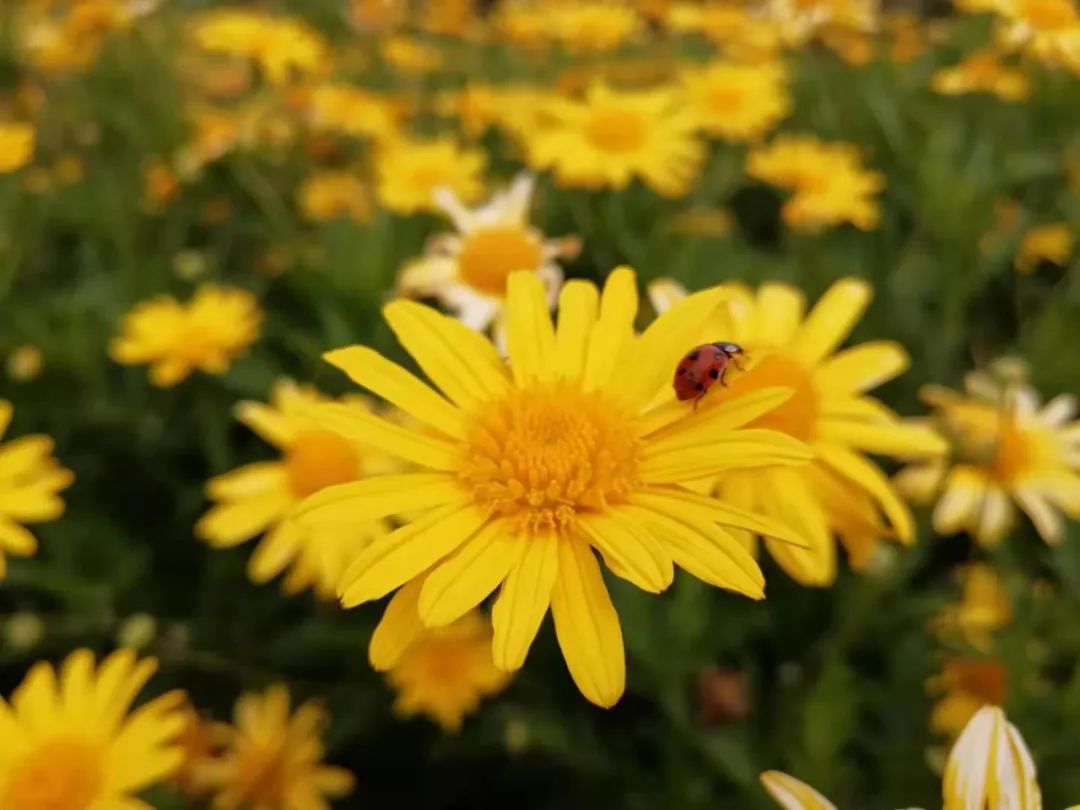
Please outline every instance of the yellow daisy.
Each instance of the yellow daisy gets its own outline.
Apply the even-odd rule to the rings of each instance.
[[[825,143],[812,136],[782,135],[768,145],[757,148],[748,155],[747,172],[750,176],[771,184],[790,189],[793,193],[782,208],[783,220],[790,226],[811,231],[849,221],[861,230],[870,230],[879,223],[880,211],[876,196],[884,187],[884,175],[864,169],[857,148],[847,143]]]
[[[977,92],[991,93],[1006,101],[1023,101],[1030,96],[1030,81],[1023,71],[1003,65],[1000,53],[994,50],[986,50],[969,55],[958,65],[938,70],[932,77],[932,87],[935,92],[944,95],[955,95]]]
[[[337,133],[355,137],[365,137],[381,143],[397,136],[401,126],[401,111],[390,99],[367,90],[338,83],[323,83],[311,88],[305,98],[305,112],[312,127],[319,132]]]
[[[701,127],[706,133],[726,140],[742,142],[757,140],[773,129],[789,112],[791,103],[787,88],[787,81],[784,67],[779,62],[765,62],[745,65],[723,61],[715,61],[703,67],[688,71],[683,77],[684,91],[687,102],[698,116]]]
[[[73,482],[75,476],[52,457],[53,439],[44,435],[28,435],[0,445],[0,580],[6,573],[5,553],[22,557],[33,555],[37,549],[37,541],[33,534],[21,524],[53,521],[63,514],[64,504],[58,493]],[[13,408],[9,402],[0,399],[0,440],[11,423]]]
[[[268,80],[274,84],[282,84],[297,74],[310,74],[322,72],[328,65],[328,46],[319,33],[300,20],[275,16],[258,11],[235,8],[225,8],[208,12],[195,20],[193,27],[194,41],[205,51],[250,60],[258,65]]]
[[[403,648],[388,673],[388,679],[398,695],[394,704],[395,713],[406,717],[422,713],[434,720],[446,731],[453,732],[460,730],[465,716],[476,711],[482,699],[500,692],[509,681],[509,674],[495,667],[492,657],[492,632],[490,623],[476,611],[472,611],[447,626],[423,630]]]
[[[183,729],[183,693],[170,692],[131,712],[131,704],[158,667],[154,659],[137,660],[134,653],[124,650],[108,656],[96,669],[92,652],[83,649],[68,656],[59,674],[48,662],[34,665],[8,703],[0,698],[0,807],[23,810],[150,810],[151,806],[135,797],[139,792],[170,777],[179,766],[183,755],[174,741]]]
[[[743,346],[751,360],[744,374],[730,374],[727,388],[703,398],[700,409],[707,412],[716,405],[723,407],[768,386],[784,385],[795,392],[783,405],[758,417],[751,426],[779,431],[808,444],[816,456],[814,462],[803,467],[729,471],[718,476],[714,485],[721,500],[766,515],[792,526],[811,543],[808,550],[766,539],[766,547],[789,574],[805,585],[828,585],[836,576],[835,533],[845,545],[853,568],[862,569],[869,563],[879,538],[890,537],[907,544],[913,540],[913,522],[909,511],[880,470],[864,453],[910,458],[941,451],[945,444],[928,429],[906,425],[866,391],[899,375],[910,363],[906,352],[897,342],[875,341],[837,351],[866,309],[873,293],[866,281],[846,279],[836,282],[807,315],[802,292],[786,284],[768,283],[754,292],[738,284],[726,284],[716,289],[726,300],[694,342],[729,340]],[[670,311],[673,302],[682,300],[686,292],[672,281],[657,281],[649,289],[657,311]],[[751,532],[734,533],[751,547]]]
[[[785,773],[778,771],[767,771],[760,774],[760,779],[766,790],[783,810],[836,810],[835,805],[807,784]]]
[[[877,30],[880,0],[768,0],[764,5],[765,16],[775,22],[782,36],[788,44],[799,45],[816,35],[826,35],[837,31],[866,33]]]
[[[111,342],[108,353],[115,362],[128,365],[150,364],[150,379],[155,386],[168,387],[178,384],[196,370],[212,374],[224,373],[234,358],[243,354],[258,337],[261,313],[254,297],[245,291],[206,284],[200,286],[191,300],[185,304],[170,296],[164,296],[139,304],[125,316],[121,335]]]
[[[791,392],[773,388],[699,414],[686,402],[651,406],[659,390],[669,387],[671,370],[720,300],[715,290],[688,297],[636,338],[637,294],[634,273],[624,267],[610,274],[601,297],[591,283],[571,280],[561,291],[557,327],[552,324],[542,282],[535,273],[517,272],[509,278],[506,320],[508,363],[484,336],[422,304],[399,299],[383,308],[392,331],[441,394],[368,347],[355,346],[328,353],[326,360],[427,427],[425,431],[403,429],[371,414],[336,406],[322,406],[326,428],[359,438],[424,469],[406,474],[370,477],[315,493],[299,509],[300,522],[341,524],[410,513],[402,527],[364,549],[341,581],[342,603],[348,608],[396,592],[382,621],[384,644],[372,643],[371,658],[378,667],[421,620],[429,628],[452,624],[499,588],[492,612],[494,663],[505,672],[520,669],[550,605],[556,634],[572,677],[588,699],[608,707],[624,692],[625,668],[621,630],[593,551],[598,551],[613,573],[652,593],[671,584],[674,563],[709,583],[761,599],[764,579],[750,554],[731,536],[730,529],[751,531],[800,544],[803,540],[775,521],[677,486],[731,468],[790,465],[804,461],[809,453],[801,442],[776,432],[738,429],[782,401]]]
[[[940,696],[931,711],[930,726],[933,732],[952,738],[959,734],[982,706],[1000,704],[1007,697],[1008,673],[1002,662],[990,659],[953,658],[945,662],[939,674],[930,680],[927,690]]]
[[[435,199],[436,189],[447,188],[467,203],[476,200],[483,192],[482,176],[486,161],[485,153],[477,149],[461,148],[450,138],[437,138],[430,140],[397,139],[389,141],[380,149],[375,162],[378,201],[387,209],[399,214],[440,211]]]
[[[947,606],[936,620],[937,630],[945,637],[955,631],[965,643],[984,651],[989,649],[993,632],[1008,625],[1011,620],[1011,607],[1008,597],[993,566],[985,563],[976,563],[961,568],[962,596],[958,603]]]
[[[371,216],[371,203],[365,186],[352,171],[322,171],[307,178],[297,191],[297,205],[305,219],[315,222],[321,222],[339,219],[348,219],[362,223],[368,221]]]
[[[36,139],[36,131],[33,125],[27,123],[13,122],[0,122],[0,175],[14,172],[29,164],[34,155]]]
[[[415,38],[403,35],[395,35],[382,40],[380,44],[380,51],[388,66],[404,74],[421,76],[439,71],[443,66],[444,55],[438,48]]]
[[[699,34],[723,51],[728,57],[748,62],[775,56],[782,46],[779,29],[772,21],[744,3],[733,0],[729,2],[717,2],[705,4],[698,2],[676,2],[665,12],[664,21],[673,32]]]
[[[545,10],[552,34],[569,52],[581,54],[595,54],[613,51],[628,43],[642,31],[645,23],[637,10],[627,4],[600,0],[574,0],[570,2],[558,2]]]
[[[212,806],[216,810],[236,810],[251,808],[261,810],[326,810],[329,798],[342,798],[353,791],[354,778],[347,770],[323,764],[324,753],[321,737],[329,719],[325,710],[314,702],[307,702],[291,713],[289,692],[284,685],[276,684],[262,693],[244,693],[236,703],[233,729],[229,733],[224,751],[219,758],[204,765],[202,772],[215,793]]]
[[[1020,733],[1007,719],[1004,712],[996,706],[988,705],[981,708],[969,721],[950,752],[943,779],[943,810],[1042,810],[1042,801],[1036,775],[1036,767]]]
[[[449,189],[439,189],[435,195],[436,202],[457,228],[457,234],[441,234],[429,240],[427,255],[408,263],[399,274],[398,290],[402,295],[436,297],[464,323],[479,331],[486,329],[498,316],[504,305],[508,277],[512,271],[525,270],[535,273],[543,283],[550,306],[554,306],[564,276],[556,258],[575,253],[575,243],[567,240],[549,240],[529,222],[529,210],[534,184],[533,176],[523,174],[518,177],[505,192],[497,194],[481,207],[469,209]]]
[[[999,16],[998,40],[1004,47],[1020,49],[1051,65],[1064,67],[1080,73],[1080,10],[1072,0],[991,0],[991,7]]]
[[[1027,514],[1046,543],[1058,544],[1063,538],[1062,512],[1075,519],[1080,517],[1080,421],[1073,421],[1077,402],[1072,395],[1060,395],[1041,407],[1038,395],[1031,387],[1011,385],[1001,391],[987,390],[983,375],[969,375],[968,390],[977,395],[971,398],[935,385],[923,389],[922,398],[936,409],[933,419],[949,442],[952,453],[906,469],[897,476],[897,485],[915,503],[927,503],[937,498],[933,514],[934,531],[945,536],[965,530],[985,546],[998,543],[1015,522],[1015,505]]]
[[[332,486],[396,468],[392,461],[354,441],[322,428],[314,414],[314,405],[331,401],[312,390],[284,381],[275,386],[269,406],[254,402],[241,402],[236,411],[237,418],[283,454],[280,460],[250,463],[209,481],[206,495],[217,503],[196,525],[196,534],[217,548],[231,548],[266,533],[249,561],[248,574],[253,582],[264,583],[288,569],[284,584],[285,591],[293,594],[312,587],[321,598],[333,598],[342,572],[366,544],[386,531],[380,521],[352,526],[350,532],[299,526],[289,519],[296,505],[313,493]],[[367,407],[355,398],[342,406],[363,410]]]
[[[1075,240],[1072,227],[1066,221],[1042,225],[1032,228],[1024,234],[1016,257],[1015,266],[1017,271],[1024,274],[1031,274],[1043,261],[1062,267],[1068,263],[1073,251]]]
[[[581,102],[553,96],[546,106],[547,124],[521,134],[525,141],[530,164],[536,168],[551,169],[560,185],[571,187],[625,189],[635,177],[663,195],[675,197],[687,194],[704,159],[704,146],[697,136],[697,116],[684,104],[674,87],[643,91],[617,91],[595,83]]]

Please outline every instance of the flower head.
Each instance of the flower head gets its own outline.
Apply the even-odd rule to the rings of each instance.
[[[286,381],[276,385],[269,405],[248,401],[238,406],[236,417],[282,453],[280,460],[251,463],[213,479],[207,485],[207,495],[217,503],[196,526],[196,533],[217,548],[229,548],[248,541],[261,533],[266,533],[249,561],[248,574],[254,582],[263,583],[289,569],[284,585],[286,592],[295,593],[310,587],[325,599],[335,595],[342,571],[372,539],[386,532],[380,521],[357,525],[347,532],[296,525],[290,518],[294,509],[304,498],[326,487],[359,479],[362,475],[393,468],[392,462],[353,440],[323,429],[314,417],[313,406],[330,401],[313,391]],[[364,410],[366,404],[354,398],[344,406]]]
[[[33,158],[36,140],[36,131],[33,125],[19,122],[11,123],[0,122],[0,174],[12,173],[28,165]]]
[[[985,705],[973,716],[954,745],[947,761],[943,782],[943,810],[1041,810],[1042,802],[1034,763],[1020,734],[997,706]]]
[[[698,116],[702,129],[709,134],[730,141],[755,141],[773,129],[789,111],[790,101],[786,85],[785,71],[779,63],[742,64],[717,61],[700,68],[688,71],[683,77],[686,99]]]
[[[294,808],[322,808],[327,806],[326,798],[341,798],[352,792],[354,781],[352,775],[344,769],[323,764],[324,751],[320,736],[328,721],[327,712],[314,702],[307,702],[291,713],[289,692],[284,685],[276,684],[262,693],[246,693],[238,699],[235,709],[234,727],[229,731],[222,756],[204,766],[203,772],[215,795],[213,807],[225,810],[256,808],[268,810],[290,810]]]
[[[176,385],[196,370],[212,374],[224,373],[234,358],[243,354],[258,337],[261,315],[255,298],[245,291],[203,284],[188,303],[182,303],[168,295],[138,304],[124,319],[121,335],[112,341],[109,350],[112,360],[125,365],[151,364],[150,378],[155,385],[165,387]]]
[[[394,711],[404,717],[421,713],[430,717],[447,731],[454,732],[460,730],[465,716],[477,710],[482,699],[500,692],[509,681],[509,674],[495,667],[492,658],[492,632],[490,622],[474,610],[447,626],[424,630],[417,617],[414,627],[416,633],[389,670],[388,678],[397,694]]]
[[[1032,55],[1050,65],[1064,67],[1075,72],[1080,72],[1080,11],[1072,0],[990,0],[991,9],[999,15],[998,40],[1005,48],[1018,49]]]
[[[732,404],[767,387],[781,385],[793,390],[792,396],[780,406],[758,417],[751,426],[779,431],[808,444],[816,455],[813,463],[797,468],[734,470],[720,474],[713,484],[722,499],[738,507],[763,512],[796,528],[810,543],[808,550],[766,539],[766,547],[788,573],[807,586],[832,583],[836,567],[834,534],[845,544],[853,567],[860,569],[868,564],[879,539],[887,537],[906,543],[913,541],[913,518],[882,472],[863,453],[908,457],[943,451],[943,443],[931,431],[902,424],[896,416],[866,392],[901,373],[908,365],[908,353],[898,344],[885,340],[838,349],[869,305],[872,292],[868,284],[855,278],[837,281],[807,314],[803,293],[787,284],[763,284],[756,292],[734,283],[717,288],[725,301],[697,340],[730,340],[744,347],[752,361],[744,373],[731,377],[721,400]],[[658,311],[669,311],[673,301],[681,300],[686,293],[671,281],[660,281],[649,288]],[[735,533],[750,546],[752,532]],[[703,411],[712,408],[711,395],[701,402]]]
[[[605,53],[619,48],[637,35],[643,29],[643,21],[637,10],[628,4],[608,2],[601,0],[577,0],[573,2],[560,2],[545,10],[552,35],[570,51],[576,53]]]
[[[183,756],[174,741],[183,728],[182,693],[172,691],[132,711],[130,707],[158,666],[153,659],[138,660],[130,650],[113,653],[96,666],[91,651],[81,649],[67,657],[59,673],[47,662],[34,665],[9,702],[0,700],[0,807],[24,810],[99,810],[116,807],[144,807],[134,795],[174,774]]]
[[[5,552],[17,556],[30,556],[37,550],[37,541],[33,534],[21,524],[53,521],[64,512],[64,504],[58,494],[73,482],[74,476],[52,457],[53,441],[46,435],[29,435],[0,445],[0,580],[4,577],[6,570]],[[9,402],[0,399],[0,439],[4,435],[11,421],[13,410]]]
[[[1042,261],[1061,266],[1066,265],[1072,254],[1075,241],[1073,230],[1068,223],[1061,222],[1036,226],[1023,235],[1014,266],[1018,272],[1028,274],[1033,272]]]
[[[240,8],[225,8],[208,12],[196,20],[193,31],[195,42],[206,51],[249,60],[257,64],[269,81],[274,84],[283,84],[297,74],[319,73],[325,69],[328,58],[328,46],[319,34],[301,21]]]
[[[1028,514],[1040,535],[1049,543],[1061,542],[1063,531],[1061,512],[1080,518],[1080,422],[1073,421],[1077,403],[1071,395],[1060,395],[1041,407],[1037,393],[1029,387],[1012,385],[1000,390],[986,390],[984,375],[969,376],[969,392],[981,392],[970,398],[936,385],[923,389],[922,398],[935,408],[934,420],[950,444],[951,454],[906,469],[898,475],[897,484],[912,501],[925,503],[937,498],[932,521],[937,534],[947,535],[966,530],[984,545],[996,545],[1015,521],[1015,505]]]
[[[324,171],[311,176],[301,186],[297,193],[297,204],[305,219],[315,222],[320,222],[338,219],[350,219],[357,222],[366,222],[371,217],[371,203],[365,186],[352,171]]]
[[[439,211],[435,196],[436,189],[447,188],[463,200],[471,203],[483,193],[482,175],[486,158],[482,151],[458,146],[452,139],[439,138],[431,140],[400,139],[387,142],[379,152],[376,166],[378,199],[383,206],[396,213],[403,214]]]
[[[1008,673],[1002,662],[991,659],[954,658],[945,662],[939,675],[932,679],[928,685],[930,691],[941,695],[931,711],[930,727],[936,733],[952,737],[958,735],[983,705],[1003,703],[1007,695]]]
[[[884,186],[884,175],[863,168],[857,148],[845,143],[824,143],[812,136],[782,135],[768,145],[757,148],[748,157],[747,174],[768,183],[790,189],[793,193],[783,206],[782,215],[785,222],[792,227],[811,231],[848,221],[863,231],[876,227],[880,217],[879,206],[875,198]]]
[[[935,92],[945,95],[955,95],[976,92],[990,93],[1006,101],[1023,101],[1030,95],[1030,81],[1023,71],[1002,64],[1001,54],[994,50],[987,50],[969,55],[960,64],[937,71],[932,78],[932,86]]]
[[[306,113],[313,128],[320,132],[337,133],[354,137],[365,137],[381,143],[399,135],[401,112],[390,99],[371,91],[339,83],[323,83],[312,88],[306,97]]]
[[[618,91],[595,83],[582,101],[552,97],[544,109],[548,122],[520,135],[525,139],[530,164],[538,168],[551,168],[559,185],[571,187],[625,189],[636,177],[664,196],[679,197],[687,192],[704,158],[704,148],[697,136],[697,116],[683,104],[674,87],[643,91]]]
[[[964,642],[984,651],[990,649],[992,632],[1008,625],[1011,620],[1011,609],[1009,599],[994,568],[987,563],[976,563],[961,568],[962,597],[959,603],[947,606],[938,619],[937,625],[943,636],[956,632]]]
[[[709,583],[761,598],[764,580],[752,557],[730,534],[731,527],[802,543],[779,523],[678,486],[734,467],[785,466],[806,460],[803,443],[773,431],[739,429],[789,394],[774,388],[700,414],[668,391],[671,370],[720,300],[714,291],[693,295],[653,323],[639,338],[634,333],[637,299],[634,274],[624,267],[610,274],[601,298],[592,284],[576,280],[562,287],[557,327],[552,324],[542,283],[535,273],[517,272],[509,278],[506,319],[508,364],[485,337],[423,305],[401,299],[385,306],[384,314],[396,336],[441,393],[367,347],[355,346],[328,353],[326,360],[424,425],[425,431],[403,429],[376,416],[329,405],[320,409],[327,428],[360,438],[424,469],[416,472],[371,478],[326,489],[300,505],[299,520],[335,524],[400,515],[405,525],[363,550],[341,580],[341,597],[346,608],[395,592],[382,623],[391,627],[370,650],[374,665],[391,658],[404,633],[397,630],[417,616],[428,628],[449,625],[499,589],[493,608],[493,662],[505,672],[520,668],[550,606],[565,661],[577,685],[591,701],[610,707],[624,691],[625,668],[621,630],[595,555],[598,551],[613,573],[652,593],[671,584],[674,563]],[[669,397],[654,404],[662,389]]]
[[[573,245],[565,240],[549,240],[529,222],[529,209],[535,180],[530,175],[520,175],[505,192],[497,194],[482,206],[469,210],[450,190],[436,191],[436,201],[456,226],[458,233],[440,235],[429,241],[428,254],[407,264],[398,278],[398,288],[404,295],[435,296],[470,327],[479,330],[487,328],[501,311],[505,299],[507,280],[512,272],[522,270],[537,273],[544,285],[550,306],[554,306],[563,276],[556,259],[571,252]]]

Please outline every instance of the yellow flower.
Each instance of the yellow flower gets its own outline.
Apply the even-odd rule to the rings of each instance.
[[[1001,23],[998,30],[998,40],[1004,47],[1020,49],[1051,65],[1065,67],[1075,72],[1080,72],[1080,14],[1073,0],[992,0],[992,8],[999,15]]]
[[[223,740],[227,740],[227,729],[198,713],[194,707],[189,704],[182,708],[184,722],[183,729],[175,740],[182,753],[181,763],[169,783],[191,800],[201,800],[209,794],[211,788],[207,784],[205,769],[220,754]]]
[[[1018,730],[1010,723],[1000,708],[989,705],[980,709],[969,722],[954,745],[947,762],[943,782],[943,810],[1041,810],[1042,802],[1034,762]]]
[[[929,726],[936,733],[952,738],[959,734],[983,705],[1002,703],[1006,698],[1008,672],[1000,661],[956,658],[946,662],[939,675],[932,679],[928,685],[930,692],[942,694],[932,709]]]
[[[149,808],[134,795],[172,775],[180,765],[182,753],[173,742],[183,728],[182,693],[172,691],[131,712],[131,704],[158,667],[154,659],[137,660],[131,651],[119,651],[104,659],[96,670],[92,652],[80,649],[67,658],[59,674],[44,661],[33,666],[9,703],[0,698],[0,807],[22,810],[105,810],[113,808]]]
[[[689,71],[683,77],[686,100],[699,119],[700,126],[708,134],[732,141],[750,141],[757,140],[774,128],[790,111],[790,99],[787,91],[785,71],[779,63],[770,62],[748,65],[717,61],[695,70]]]
[[[1025,73],[1020,70],[1004,66],[1001,62],[1001,55],[992,49],[972,54],[956,66],[937,70],[932,79],[932,87],[935,92],[945,95],[954,95],[976,92],[987,92],[1007,101],[1023,101],[1030,95],[1030,83]]]
[[[443,65],[443,54],[437,47],[407,36],[400,35],[387,38],[381,42],[380,47],[383,58],[389,66],[403,73],[413,75],[426,75],[440,70]]]
[[[1042,261],[1061,266],[1066,265],[1073,252],[1074,242],[1073,230],[1067,222],[1060,222],[1037,226],[1026,232],[1022,239],[1015,262],[1016,271],[1030,275]]]
[[[802,543],[779,523],[677,486],[734,467],[782,466],[806,460],[804,444],[775,432],[738,429],[781,401],[790,392],[773,389],[699,413],[687,403],[652,404],[689,341],[698,335],[720,298],[713,290],[689,297],[635,338],[637,296],[634,273],[624,267],[610,274],[601,298],[592,284],[575,280],[562,287],[557,328],[552,324],[542,283],[535,273],[515,272],[508,282],[506,325],[509,361],[505,362],[485,337],[419,303],[398,299],[383,309],[392,331],[442,394],[368,347],[355,346],[328,353],[325,359],[426,426],[426,431],[403,429],[373,415],[330,405],[321,409],[326,426],[426,468],[420,472],[370,478],[324,490],[299,506],[300,522],[337,524],[410,513],[419,516],[363,550],[341,581],[342,603],[349,608],[395,592],[369,652],[376,669],[394,657],[396,643],[415,635],[417,626],[439,627],[452,623],[500,588],[492,610],[494,662],[504,672],[520,668],[550,605],[556,634],[572,677],[585,696],[601,706],[612,706],[623,692],[625,676],[622,634],[593,550],[599,551],[613,573],[652,593],[663,591],[672,581],[674,563],[709,583],[761,599],[764,579],[749,553],[732,538],[729,527]]]
[[[783,810],[836,810],[835,806],[827,799],[811,787],[797,779],[785,773],[777,771],[765,771],[760,776],[761,781],[766,790]]]
[[[864,453],[910,458],[944,450],[944,443],[928,429],[908,426],[866,392],[904,372],[910,360],[902,346],[890,341],[874,341],[837,351],[868,306],[872,292],[867,282],[848,278],[835,283],[807,315],[803,293],[787,284],[769,282],[754,292],[736,283],[717,287],[725,302],[690,345],[707,341],[732,341],[742,346],[751,359],[744,373],[729,375],[727,387],[702,399],[700,411],[731,406],[769,386],[787,386],[795,392],[784,404],[756,418],[751,427],[774,429],[809,445],[816,458],[811,464],[796,468],[741,470],[722,473],[714,482],[719,498],[740,508],[760,512],[793,527],[811,543],[808,550],[766,540],[767,549],[790,575],[805,585],[828,585],[836,576],[835,533],[845,545],[853,568],[865,569],[880,538],[889,537],[910,544],[914,532],[912,516],[881,471]],[[672,281],[657,281],[649,289],[657,311],[671,311],[672,302],[681,300],[686,293]],[[752,532],[733,532],[748,548],[753,546]]]
[[[560,2],[545,10],[553,37],[572,53],[585,54],[596,54],[609,52],[617,49],[631,40],[643,30],[643,21],[636,9],[625,4],[595,0],[573,0],[569,2]]]
[[[754,11],[745,4],[738,2],[721,2],[706,4],[694,2],[675,2],[666,13],[665,22],[675,32],[700,34],[731,57],[746,61],[752,61],[773,56],[777,53],[781,46],[779,31],[772,21]]]
[[[619,92],[597,84],[591,87],[582,102],[552,97],[546,108],[550,124],[521,134],[525,138],[530,165],[539,168],[551,168],[559,184],[570,187],[625,189],[636,176],[662,195],[675,197],[687,194],[704,159],[704,147],[696,135],[697,123],[695,114],[684,105],[673,88]]]
[[[24,344],[13,349],[8,356],[6,363],[7,374],[12,380],[23,382],[35,379],[41,374],[44,360],[42,351],[37,346],[30,344]]]
[[[436,202],[454,223],[459,233],[438,235],[429,241],[427,256],[411,261],[403,268],[397,281],[400,294],[437,298],[464,323],[479,331],[486,329],[499,316],[505,300],[507,280],[512,271],[525,270],[535,273],[543,282],[549,306],[554,306],[564,276],[555,259],[568,253],[569,242],[549,240],[529,222],[529,209],[534,183],[533,176],[523,174],[503,193],[495,195],[483,206],[469,210],[451,191],[436,191]]]
[[[935,532],[945,536],[965,530],[986,546],[998,543],[1015,521],[1014,502],[1030,517],[1040,535],[1049,543],[1060,543],[1063,533],[1061,510],[1073,518],[1080,518],[1080,422],[1072,421],[1076,408],[1075,397],[1061,394],[1040,408],[1038,394],[1029,387],[1010,386],[995,402],[982,397],[969,398],[937,386],[923,389],[922,398],[935,408],[934,418],[951,445],[951,459],[944,457],[905,469],[897,478],[897,485],[913,502],[926,503],[939,496],[932,516]],[[968,384],[972,392],[980,379],[975,376]]]
[[[263,693],[244,693],[236,703],[233,729],[229,733],[223,754],[202,769],[215,794],[212,806],[219,810],[237,810],[249,808],[263,810],[326,810],[328,798],[342,798],[353,791],[354,778],[347,770],[323,764],[324,753],[321,736],[328,721],[327,712],[314,702],[304,703],[292,714],[289,693],[283,684],[275,684]]]
[[[197,524],[196,533],[216,548],[228,548],[244,543],[261,533],[266,533],[249,561],[248,574],[253,582],[264,583],[289,568],[283,587],[290,594],[312,587],[321,598],[333,598],[342,572],[363,547],[386,531],[379,522],[357,526],[349,532],[298,526],[290,518],[295,506],[310,494],[388,468],[385,459],[352,440],[321,428],[314,418],[313,405],[330,401],[311,389],[304,389],[286,381],[275,386],[269,406],[254,402],[240,403],[235,414],[239,420],[283,453],[280,460],[251,463],[209,481],[206,495],[217,503]],[[345,403],[346,407],[364,410],[365,406],[355,399]]]
[[[143,196],[145,209],[152,213],[160,212],[166,204],[179,194],[181,189],[180,180],[173,168],[161,160],[155,160],[147,167],[144,174],[144,189]]]
[[[6,123],[0,122],[0,174],[12,173],[29,164],[34,155],[36,139],[36,131],[33,125],[26,123]]]
[[[486,161],[485,153],[476,149],[462,148],[449,138],[437,138],[430,140],[399,139],[387,143],[378,153],[375,164],[377,179],[377,195],[380,203],[389,210],[401,214],[412,214],[420,212],[439,212],[434,193],[441,188],[447,188],[463,200],[471,203],[483,193],[482,176]]]
[[[765,14],[777,24],[782,36],[788,44],[797,45],[804,43],[816,35],[827,35],[836,31],[867,33],[877,29],[879,4],[877,0],[768,0],[765,4]]]
[[[371,215],[371,205],[367,191],[364,185],[352,171],[325,171],[312,175],[303,183],[297,192],[297,204],[304,218],[310,221],[320,222],[338,219],[350,219],[362,223],[368,221]]]
[[[63,515],[64,503],[57,493],[71,485],[75,477],[52,457],[53,439],[44,435],[28,435],[0,445],[0,580],[4,577],[6,570],[5,553],[21,557],[33,555],[37,548],[37,541],[33,534],[21,524],[49,522]],[[11,423],[13,408],[9,402],[0,399],[0,439]]]
[[[222,8],[204,14],[194,20],[193,35],[196,43],[205,51],[250,60],[257,64],[267,79],[274,84],[283,84],[297,74],[311,74],[323,72],[328,62],[328,51],[326,43],[320,35],[301,21],[238,8]]]
[[[492,632],[490,623],[477,612],[473,611],[449,625],[425,630],[409,641],[389,670],[387,677],[398,695],[393,706],[396,713],[406,717],[421,713],[427,715],[445,730],[452,732],[460,730],[465,716],[476,711],[482,699],[500,692],[509,681],[509,675],[495,667],[492,657]]]
[[[419,22],[422,29],[437,36],[456,37],[464,37],[477,20],[476,0],[439,0],[435,2],[429,2],[425,5],[423,19]]]
[[[550,9],[537,5],[530,5],[511,3],[500,3],[494,17],[494,31],[507,43],[527,51],[540,51],[547,47],[553,35],[550,17]]]
[[[307,113],[312,126],[318,131],[338,133],[356,137],[367,137],[379,142],[397,135],[400,128],[400,111],[386,98],[366,90],[342,84],[327,83],[318,85],[311,90],[307,100]]]
[[[937,622],[939,632],[958,631],[963,640],[980,650],[989,650],[991,642],[991,636],[994,631],[1008,625],[1011,620],[1011,609],[1007,594],[1001,585],[995,569],[989,564],[980,563],[966,566],[962,569],[962,600],[957,604],[948,606],[942,613]]]
[[[139,304],[125,316],[121,335],[112,341],[108,351],[115,362],[128,365],[150,364],[150,379],[155,386],[168,387],[178,384],[196,370],[212,374],[224,373],[234,358],[243,354],[258,337],[261,316],[256,299],[246,291],[203,284],[186,305],[168,295]]]
[[[929,42],[929,36],[927,30],[927,23],[917,15],[903,11],[890,13],[886,21],[886,28],[890,35],[889,56],[896,63],[907,63],[917,58],[927,50]]]
[[[748,157],[747,174],[771,184],[791,189],[793,193],[783,206],[782,215],[786,224],[799,229],[814,230],[848,221],[864,231],[876,227],[880,218],[879,206],[875,197],[884,187],[884,175],[864,169],[856,147],[843,143],[824,143],[812,136],[782,135],[768,145],[755,149]]]

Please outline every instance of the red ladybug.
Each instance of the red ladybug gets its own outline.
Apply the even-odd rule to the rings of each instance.
[[[698,346],[689,351],[676,367],[673,384],[678,401],[694,399],[694,409],[716,381],[726,386],[724,379],[729,362],[741,371],[742,367],[734,357],[746,354],[739,344],[727,342],[718,342]]]

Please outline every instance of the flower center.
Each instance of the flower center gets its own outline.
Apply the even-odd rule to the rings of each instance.
[[[735,397],[748,392],[765,388],[781,386],[793,389],[791,397],[777,408],[753,421],[748,427],[763,428],[777,430],[803,441],[808,441],[814,438],[818,416],[818,396],[809,374],[801,364],[790,358],[780,355],[772,355],[765,358],[743,374],[734,375],[729,382],[729,396]]]
[[[326,487],[355,480],[360,475],[360,458],[354,446],[338,434],[327,431],[309,431],[299,435],[286,453],[285,464],[288,481],[294,494],[299,500]]]
[[[741,88],[730,84],[716,84],[708,89],[708,102],[713,112],[740,112],[745,105],[746,96]]]
[[[587,125],[587,134],[592,143],[601,151],[624,153],[639,149],[644,145],[646,138],[646,123],[641,114],[634,110],[616,107],[606,107],[595,112]]]
[[[505,226],[477,231],[467,236],[458,258],[459,274],[470,286],[484,293],[500,298],[504,296],[507,276],[517,270],[537,270],[542,262],[543,256],[540,242],[531,234],[521,227]]]
[[[1010,482],[1021,476],[1024,471],[1029,468],[1032,461],[1032,455],[1031,438],[1010,421],[1003,418],[1000,433],[996,444],[993,462],[994,472],[999,481]]]
[[[1035,28],[1041,30],[1056,30],[1063,29],[1073,26],[1077,21],[1077,14],[1070,0],[1026,0],[1022,7],[1024,17]]]
[[[638,486],[639,448],[628,416],[610,401],[563,382],[514,392],[479,415],[473,429],[468,455],[460,474],[479,504],[508,519],[519,534],[569,530],[579,511],[597,511],[624,500]]]
[[[1005,700],[1007,687],[1007,672],[1003,665],[995,661],[969,660],[961,659],[948,662],[945,671],[945,679],[951,688],[973,696],[988,704],[999,705]]]
[[[24,810],[89,810],[99,796],[104,780],[102,757],[99,751],[88,742],[74,736],[64,736],[51,739],[37,747],[16,764],[0,795],[0,807]]]

